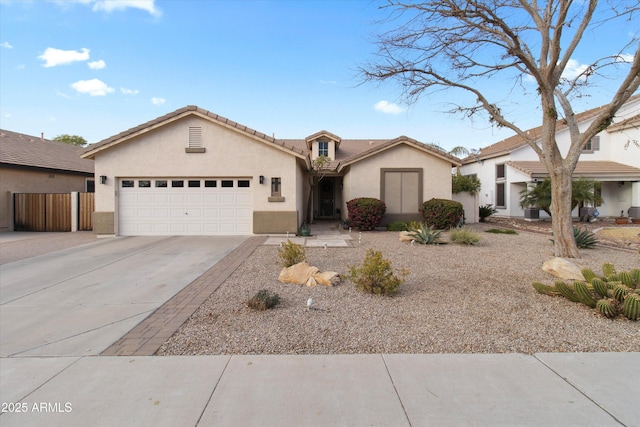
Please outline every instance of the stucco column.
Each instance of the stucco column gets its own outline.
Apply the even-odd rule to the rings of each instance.
[[[75,232],[78,231],[78,220],[79,198],[79,192],[71,192],[71,207],[70,205],[71,213],[71,232]]]

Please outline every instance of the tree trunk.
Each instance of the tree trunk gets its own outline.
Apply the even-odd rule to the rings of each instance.
[[[572,184],[572,174],[563,167],[558,167],[550,173],[552,194],[550,208],[552,216],[552,225],[554,245],[554,254],[557,257],[572,258],[580,258],[581,256],[575,242],[573,231],[573,226],[571,214]]]

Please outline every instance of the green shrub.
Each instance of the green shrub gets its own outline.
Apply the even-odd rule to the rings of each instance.
[[[412,231],[412,230],[416,231],[421,229],[423,224],[418,221],[412,221],[408,223],[408,231]]]
[[[409,224],[405,222],[398,221],[390,223],[387,227],[388,231],[397,231],[395,232],[404,231],[408,231],[409,229]]]
[[[512,229],[494,228],[490,229],[485,230],[486,233],[503,234],[516,235],[519,233],[518,232]]]
[[[362,266],[358,268],[355,266],[349,266],[349,277],[354,283],[357,289],[366,292],[375,294],[392,296],[397,293],[398,289],[408,272],[403,269],[400,273],[400,277],[396,276],[393,272],[391,264],[389,260],[383,258],[382,253],[373,249],[368,249]]]
[[[350,223],[352,227],[362,230],[371,230],[379,226],[383,219],[386,211],[386,206],[384,202],[378,199],[372,198],[356,198],[347,202],[347,207]]]
[[[477,194],[481,188],[481,184],[479,179],[475,176],[468,176],[453,174],[452,177],[452,191],[454,194],[462,192],[467,192],[473,195]]]
[[[272,308],[280,302],[280,298],[278,294],[272,293],[265,289],[260,290],[249,300],[247,304],[250,308],[263,311]]]
[[[279,264],[285,267],[289,267],[293,265],[297,264],[306,260],[306,253],[304,247],[287,240],[287,242],[282,244],[281,248],[278,249]]]
[[[423,203],[423,208],[421,209],[421,213],[424,219],[424,223],[428,226],[434,227],[435,229],[444,230],[459,226],[464,222],[464,211],[463,206],[461,203],[451,200],[431,198],[432,199]]]
[[[479,234],[472,229],[468,227],[460,227],[451,230],[450,234],[450,238],[453,243],[468,245],[474,245],[478,243],[480,239]]]
[[[442,243],[440,240],[441,230],[435,230],[431,227],[427,227],[422,224],[419,229],[415,230],[412,235],[415,242],[422,244],[437,244]]]
[[[496,213],[497,211],[493,206],[492,204],[486,204],[488,205],[483,205],[479,207],[479,221],[481,222],[485,222],[485,219],[490,216]]]

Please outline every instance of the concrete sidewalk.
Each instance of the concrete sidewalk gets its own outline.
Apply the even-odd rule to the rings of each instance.
[[[3,412],[0,419],[2,426],[401,426],[640,426],[640,407],[638,400],[640,389],[640,353],[580,353],[554,354],[544,353],[531,356],[516,354],[486,355],[482,354],[460,355],[338,355],[115,357],[1,358]]]

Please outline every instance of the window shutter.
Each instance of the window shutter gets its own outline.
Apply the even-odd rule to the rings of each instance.
[[[189,127],[189,134],[188,147],[191,148],[201,148],[202,146],[202,128],[200,127]]]
[[[599,151],[600,147],[600,137],[601,136],[597,135],[591,138],[591,149],[594,151]]]

